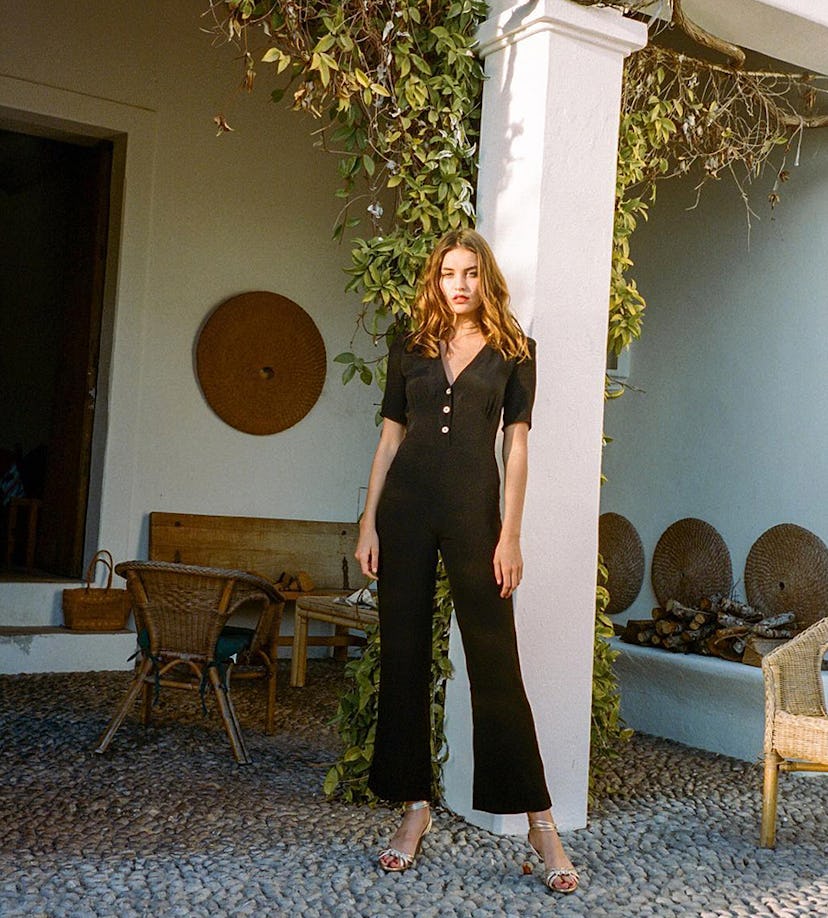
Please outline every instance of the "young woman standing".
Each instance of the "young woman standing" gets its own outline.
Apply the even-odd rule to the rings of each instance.
[[[491,813],[528,813],[529,843],[546,864],[545,882],[554,892],[573,893],[580,879],[563,849],[554,824],[532,716],[521,679],[511,597],[523,577],[520,532],[527,475],[527,444],[535,386],[534,342],[526,337],[510,311],[508,289],[487,242],[473,230],[458,230],[439,240],[422,273],[415,309],[416,331],[391,344],[382,410],[383,426],[372,466],[356,555],[366,576],[378,578],[381,650],[379,712],[369,785],[381,798],[406,802],[402,823],[378,862],[386,872],[410,868],[431,825],[430,685],[433,601],[438,550],[448,573],[470,679],[474,728],[474,807]],[[503,519],[500,513],[500,478],[493,444],[503,418]]]

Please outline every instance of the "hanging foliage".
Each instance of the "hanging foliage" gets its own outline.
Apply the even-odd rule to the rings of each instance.
[[[384,382],[386,348],[378,346],[388,331],[408,324],[418,275],[435,240],[449,230],[473,225],[478,140],[483,71],[473,49],[477,27],[487,10],[483,0],[347,0],[343,3],[231,0],[211,3],[217,29],[241,44],[244,86],[252,89],[258,69],[270,69],[281,84],[272,94],[276,102],[287,96],[293,109],[309,112],[323,124],[315,132],[316,144],[338,156],[341,185],[337,194],[344,204],[333,235],[341,240],[347,230],[370,226],[370,234],[353,240],[347,289],[360,294],[363,305],[356,324],[375,346],[366,358],[347,350],[334,359],[343,364],[343,381]]]
[[[792,150],[796,164],[804,129],[828,125],[828,116],[819,113],[819,102],[825,91],[825,78],[807,74],[748,71],[722,66],[651,44],[626,60],[620,129],[617,188],[608,347],[617,355],[640,335],[645,303],[630,276],[629,238],[655,198],[658,180],[686,175],[695,180],[698,194],[706,182],[728,176],[735,182],[745,203],[748,227],[751,219],[750,184],[770,167],[776,175],[768,199],[772,208],[780,201],[780,186],[790,177],[788,162]],[[741,49],[712,37],[687,21],[677,0],[673,0],[674,20],[704,45],[730,55],[732,60],[745,61]],[[611,397],[624,391],[616,386]],[[578,0],[592,6],[591,0]]]

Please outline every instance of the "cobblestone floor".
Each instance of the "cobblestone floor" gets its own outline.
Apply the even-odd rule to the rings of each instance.
[[[308,689],[289,689],[287,667],[281,674],[278,733],[270,738],[261,733],[262,683],[237,684],[234,691],[253,766],[236,766],[216,713],[203,717],[195,694],[166,692],[149,730],[139,725],[136,708],[103,758],[90,751],[129,679],[124,673],[0,676],[0,916],[5,916],[278,916],[510,916],[549,915],[624,918],[636,916],[828,916],[828,786],[819,777],[782,776],[777,850],[758,849],[760,768],[645,736],[635,737],[618,766],[626,789],[590,815],[588,828],[566,834],[565,842],[582,874],[582,889],[567,898],[546,892],[538,877],[521,875],[525,841],[494,836],[440,810],[416,867],[403,875],[385,875],[375,865],[374,854],[394,829],[393,811],[330,803],[321,793],[321,782],[337,751],[337,738],[328,723],[343,683],[341,665],[325,661],[311,664]]]

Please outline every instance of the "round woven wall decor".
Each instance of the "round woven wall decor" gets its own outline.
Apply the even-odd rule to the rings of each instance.
[[[645,558],[641,539],[633,524],[625,517],[616,513],[608,512],[599,516],[599,550],[608,572],[607,587],[610,596],[610,600],[606,610],[607,614],[617,614],[629,608],[638,596],[643,583]]]
[[[205,399],[219,417],[234,428],[250,434],[263,435],[276,433],[297,424],[312,408],[321,393],[326,373],[326,353],[323,340],[312,318],[293,301],[276,293],[259,291],[234,296],[218,306],[209,316],[199,334],[196,350],[196,373]]]
[[[817,535],[795,524],[779,524],[768,529],[755,541],[748,554],[745,567],[745,587],[748,603],[768,615],[791,611],[796,613],[797,621],[803,628],[824,617],[828,612],[828,547]]]
[[[724,541],[716,529],[704,521],[694,518],[685,518],[674,523],[665,530],[654,549],[652,571],[652,585],[660,605],[664,606],[672,598],[685,605],[696,606],[701,599],[716,594],[729,595],[732,585],[732,568],[730,554]]]

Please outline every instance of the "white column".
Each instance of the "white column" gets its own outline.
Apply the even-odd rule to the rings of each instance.
[[[498,12],[479,29],[480,52],[486,63],[478,192],[479,227],[492,245],[510,285],[514,309],[524,328],[538,343],[538,389],[530,445],[530,476],[522,540],[526,572],[514,602],[524,680],[533,710],[557,821],[562,830],[586,825],[599,488],[608,300],[620,93],[624,56],[646,44],[646,26],[610,10],[579,6],[564,0],[542,0]],[[452,657],[457,673],[447,692],[447,734],[451,754],[445,774],[447,805],[478,824],[499,832],[525,831],[525,817],[485,815],[471,809],[471,735],[468,687],[458,634],[452,633]]]

